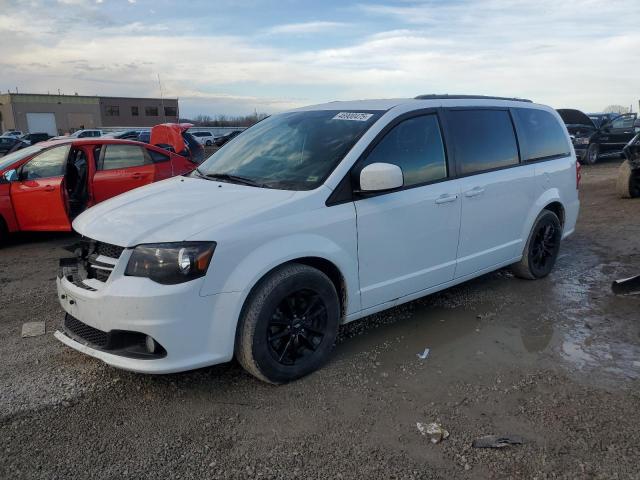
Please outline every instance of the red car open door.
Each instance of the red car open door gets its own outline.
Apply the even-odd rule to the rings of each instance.
[[[94,204],[130,190],[153,182],[155,178],[155,167],[152,160],[144,147],[133,144],[108,143],[102,146],[96,159],[96,172],[93,178],[92,188]]]
[[[10,196],[17,221],[21,230],[44,231],[69,231],[71,227],[67,212],[66,193],[64,187],[64,177],[70,144],[66,144],[45,150],[31,159],[19,169],[19,180],[11,183]]]

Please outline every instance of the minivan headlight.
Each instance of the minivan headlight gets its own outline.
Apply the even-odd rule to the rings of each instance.
[[[147,244],[140,245],[135,248],[130,258],[125,271],[126,276],[146,277],[158,283],[167,285],[183,283],[204,276],[208,268],[216,246],[216,242],[182,242],[178,243],[169,243]]]

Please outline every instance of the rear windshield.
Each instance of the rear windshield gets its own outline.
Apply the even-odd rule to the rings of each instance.
[[[328,176],[363,134],[382,114],[378,111],[359,111],[349,112],[320,110],[284,113],[269,117],[241,133],[206,160],[197,170],[203,175],[231,175],[243,177],[266,187],[294,190],[310,190],[319,186]]]

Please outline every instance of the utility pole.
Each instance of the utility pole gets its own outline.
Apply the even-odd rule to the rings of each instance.
[[[162,113],[163,119],[163,123],[166,123],[166,117],[163,98],[163,93],[162,86],[159,73],[157,75],[159,85],[161,102]]]

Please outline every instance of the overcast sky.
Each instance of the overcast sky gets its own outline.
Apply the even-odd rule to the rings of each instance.
[[[181,116],[249,113],[254,111],[270,113],[292,107],[343,99],[407,97],[423,93],[459,93],[525,97],[557,108],[572,107],[594,112],[612,103],[637,107],[640,96],[640,0],[536,0],[439,1],[259,0],[49,0],[0,0],[0,89],[39,93],[54,92],[88,95],[159,96],[158,73],[166,96],[180,97]]]

